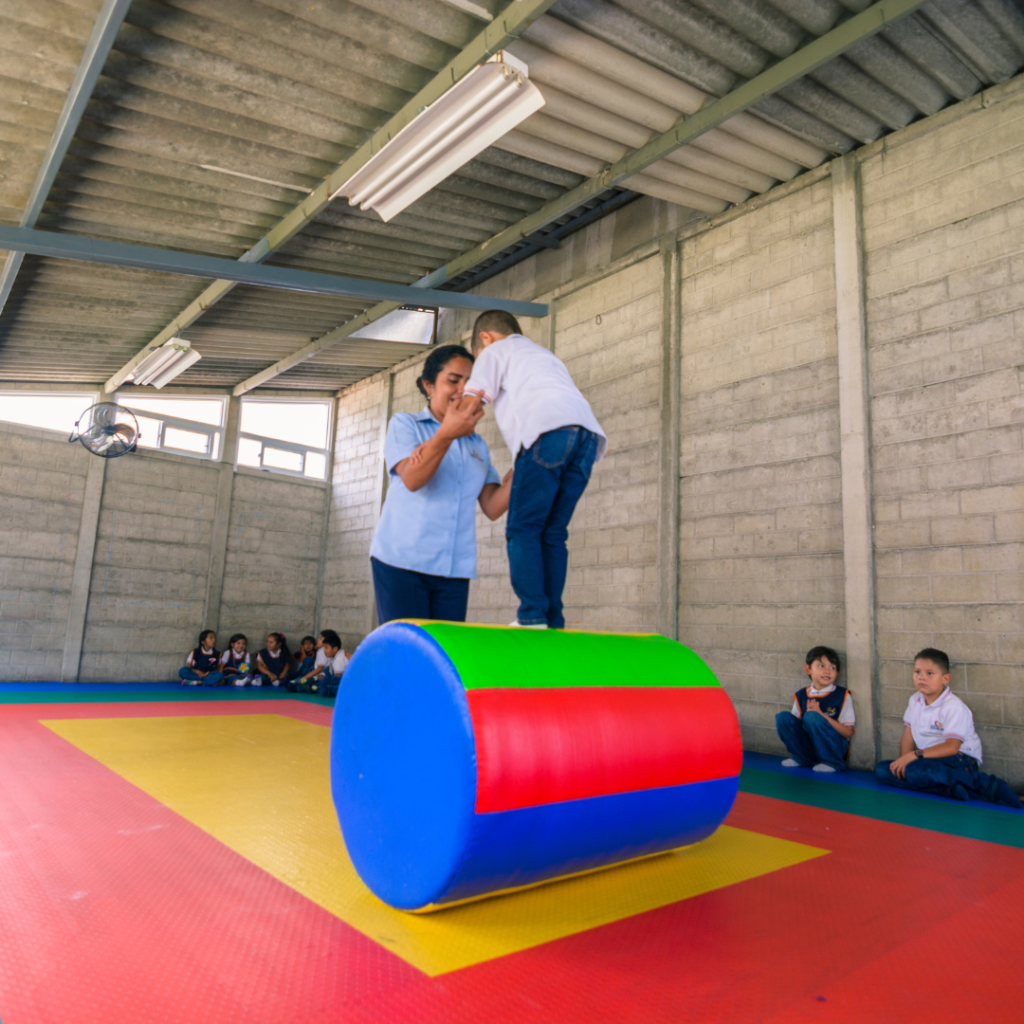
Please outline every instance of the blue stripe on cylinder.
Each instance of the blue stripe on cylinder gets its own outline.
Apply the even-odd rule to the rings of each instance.
[[[475,815],[465,858],[450,888],[436,902],[440,904],[475,897],[496,890],[531,884],[693,844],[710,836],[729,814],[738,791],[738,776],[682,785],[629,792]]]

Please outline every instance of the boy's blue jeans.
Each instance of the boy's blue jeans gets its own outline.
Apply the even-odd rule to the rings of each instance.
[[[520,600],[517,618],[522,625],[546,625],[551,628],[563,629],[562,597],[568,565],[567,540],[569,523],[577,503],[588,483],[596,456],[598,435],[580,426],[569,426],[543,433],[530,448],[521,449],[516,459],[506,529],[506,535],[512,587]]]
[[[942,758],[918,758],[909,762],[905,769],[905,778],[899,778],[890,771],[891,761],[882,761],[876,765],[875,776],[878,781],[897,787],[923,791],[957,799],[967,799],[964,795],[955,793],[955,788],[960,785],[968,795],[977,795],[984,799],[991,799],[987,792],[989,780],[997,778],[980,772],[977,760],[969,755],[959,753],[953,756]]]
[[[810,767],[818,763],[823,763],[838,771],[846,770],[845,758],[849,748],[850,741],[838,733],[821,713],[809,712],[801,719],[788,711],[776,714],[776,725],[778,734],[791,756],[802,767]]]

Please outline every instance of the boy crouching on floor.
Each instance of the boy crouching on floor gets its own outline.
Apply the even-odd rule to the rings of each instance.
[[[846,759],[855,729],[855,713],[848,689],[835,685],[840,669],[840,659],[835,651],[825,646],[816,646],[806,653],[804,670],[811,680],[811,684],[795,694],[792,711],[780,712],[776,717],[777,732],[791,756],[782,762],[783,767],[813,767],[815,771],[827,773],[846,770]]]
[[[1021,802],[1007,782],[999,777],[981,772],[982,745],[974,726],[972,711],[948,688],[951,677],[949,658],[943,651],[927,647],[916,655],[913,668],[913,682],[917,692],[910,698],[905,716],[899,757],[891,761],[882,761],[875,768],[875,779],[888,785],[927,792],[965,801],[972,797],[1020,809]]]

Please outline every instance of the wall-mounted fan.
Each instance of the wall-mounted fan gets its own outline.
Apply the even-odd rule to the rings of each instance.
[[[68,442],[80,441],[85,448],[93,454],[106,458],[114,458],[136,450],[139,434],[138,422],[131,410],[114,403],[98,403],[89,408],[78,418]]]

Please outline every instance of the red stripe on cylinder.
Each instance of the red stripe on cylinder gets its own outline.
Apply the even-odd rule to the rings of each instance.
[[[738,719],[726,692],[718,687],[643,688],[631,687],[476,689],[466,692],[476,740],[477,776],[476,812],[485,813],[657,787],[672,786],[738,775],[742,758]]]

